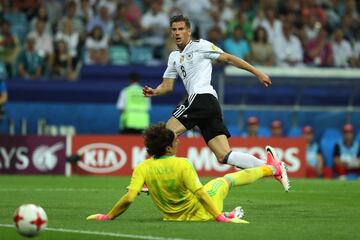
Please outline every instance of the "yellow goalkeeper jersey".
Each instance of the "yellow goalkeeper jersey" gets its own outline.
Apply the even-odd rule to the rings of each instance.
[[[166,220],[189,221],[203,221],[213,219],[213,216],[205,210],[194,194],[199,189],[203,187],[193,166],[188,159],[172,156],[167,156],[157,159],[151,158],[140,163],[134,170],[131,178],[131,182],[129,188],[139,192],[145,182],[148,188],[151,198],[155,204],[163,214],[163,219]]]

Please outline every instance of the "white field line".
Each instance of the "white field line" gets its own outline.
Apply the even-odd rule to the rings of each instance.
[[[0,186],[0,192],[30,192],[28,191],[35,192],[91,192],[106,191],[110,191],[115,192],[119,191],[119,188],[67,188],[17,188],[1,188]],[[293,189],[289,191],[291,192],[302,193],[319,193],[328,192],[331,190],[318,190],[320,189],[312,190]],[[257,188],[256,192],[267,193],[273,193],[282,192],[280,188],[279,192],[278,190],[258,190]],[[122,190],[121,187],[120,190]]]
[[[106,236],[124,238],[138,239],[153,240],[184,240],[186,239],[176,238],[170,238],[160,237],[141,235],[137,235],[120,233],[108,232],[89,231],[83,230],[68,229],[60,228],[46,228],[45,231],[61,232],[66,233],[71,233],[80,234],[91,235]],[[14,228],[14,225],[10,224],[0,224],[0,227],[10,228]]]
[[[33,188],[35,189],[29,188],[0,188],[0,192],[10,192],[27,191],[46,192],[76,192],[80,191],[85,192],[107,191],[116,191],[120,189],[110,188],[105,189],[103,188]]]

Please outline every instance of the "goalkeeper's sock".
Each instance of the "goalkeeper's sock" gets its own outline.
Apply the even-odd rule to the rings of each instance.
[[[238,172],[227,174],[223,177],[230,182],[231,182],[231,187],[244,185],[252,183],[261,178],[267,176],[272,176],[273,174],[273,168],[270,166],[260,166],[262,167],[251,168],[243,170],[242,170]]]

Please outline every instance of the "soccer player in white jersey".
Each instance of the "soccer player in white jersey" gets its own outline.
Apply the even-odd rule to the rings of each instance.
[[[189,96],[184,103],[178,106],[174,111],[166,126],[173,131],[177,136],[197,125],[200,128],[202,135],[208,146],[213,152],[220,163],[229,164],[243,169],[263,166],[269,163],[246,153],[231,150],[228,140],[230,134],[223,121],[221,108],[217,98],[217,94],[211,84],[212,72],[212,61],[216,60],[227,63],[252,73],[267,87],[272,83],[269,77],[245,61],[237,57],[225,52],[210,42],[202,39],[195,41],[191,39],[191,29],[189,19],[181,15],[177,15],[170,19],[171,34],[176,43],[178,50],[173,51],[169,57],[167,68],[164,74],[162,83],[155,88],[145,86],[143,89],[144,96],[151,97],[165,95],[173,90],[174,84],[178,74],[181,78]],[[283,186],[286,192],[289,190],[289,183],[284,162],[281,163],[282,169],[281,174],[275,177]],[[274,149],[269,146],[265,149],[277,158]]]

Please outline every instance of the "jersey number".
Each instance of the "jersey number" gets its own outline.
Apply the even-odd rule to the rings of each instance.
[[[176,180],[174,179],[167,179],[161,181],[161,185],[165,187],[168,192],[172,194],[176,194],[178,198],[180,198],[182,197],[180,193],[176,191]],[[164,204],[165,204],[165,201],[161,193],[160,187],[158,181],[154,179],[153,181],[152,179],[152,184],[155,186],[156,190],[156,194],[161,202]]]
[[[181,65],[180,69],[181,69],[183,77],[185,78],[187,75],[186,71],[185,70],[184,66]]]

